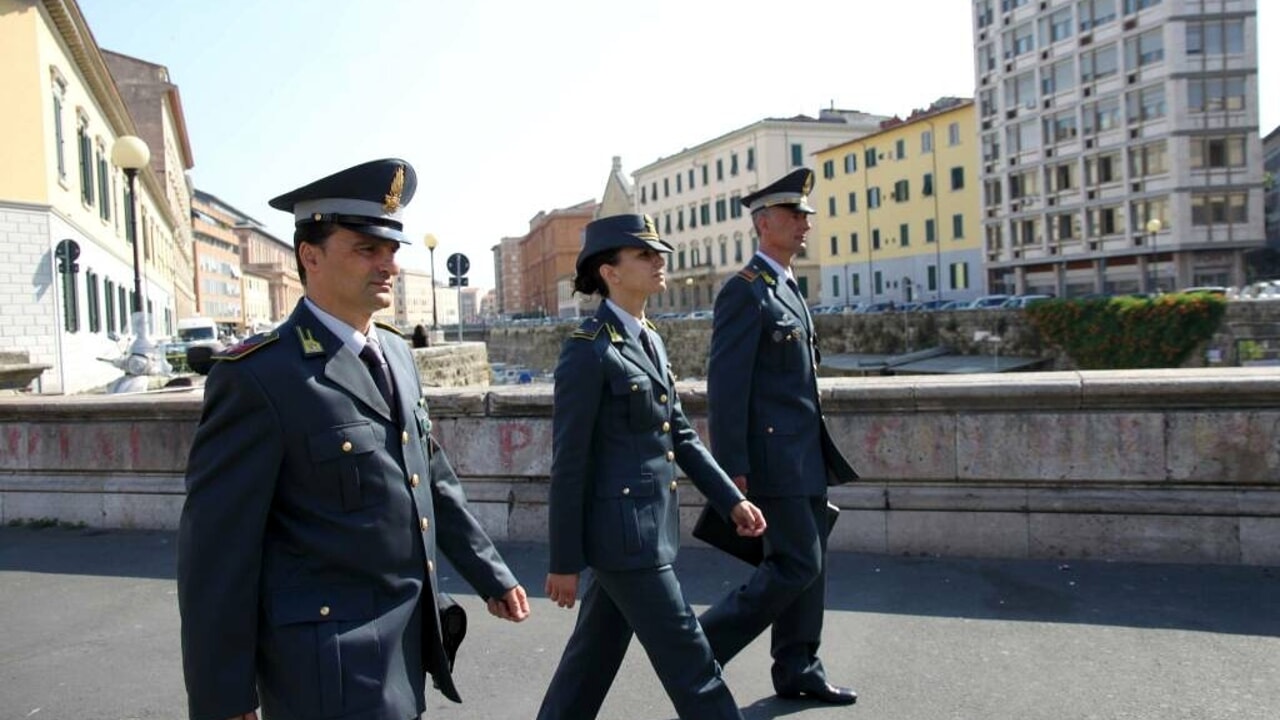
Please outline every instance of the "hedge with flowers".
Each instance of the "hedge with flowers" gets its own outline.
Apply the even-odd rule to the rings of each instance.
[[[1027,315],[1046,341],[1061,348],[1080,369],[1172,368],[1181,366],[1194,350],[1213,335],[1226,311],[1226,301],[1218,296],[1205,293],[1173,293],[1150,298],[1123,297],[1081,300],[1049,300],[1027,307]]]

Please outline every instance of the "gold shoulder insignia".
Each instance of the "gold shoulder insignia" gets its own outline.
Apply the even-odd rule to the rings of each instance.
[[[642,320],[642,324],[648,329],[653,330],[657,330],[656,325],[647,317]]]
[[[309,356],[322,355],[326,354],[323,344],[316,340],[310,328],[296,327],[296,331],[299,339],[304,356]]]
[[[279,339],[278,332],[272,331],[252,336],[215,354],[213,359],[223,361],[234,361],[242,359],[251,353]]]
[[[744,268],[743,270],[739,271],[738,276],[749,282],[754,282],[760,275],[750,268]]]
[[[403,338],[404,336],[403,332],[395,326],[376,319],[372,322],[377,326],[392,332]]]
[[[605,323],[605,325],[609,333],[610,341],[614,343],[620,343],[624,341],[623,335],[615,328],[610,324]]]
[[[581,323],[577,329],[572,333],[571,338],[576,339],[592,340],[597,336],[604,325],[598,318],[593,317],[589,317]]]

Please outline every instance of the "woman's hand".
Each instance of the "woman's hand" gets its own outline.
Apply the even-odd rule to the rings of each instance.
[[[749,537],[757,537],[763,534],[767,526],[765,519],[759,508],[749,501],[743,500],[733,507],[731,517],[737,527],[737,532],[740,536]]]

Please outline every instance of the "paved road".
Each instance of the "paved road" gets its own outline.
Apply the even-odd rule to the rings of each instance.
[[[854,708],[831,708],[774,699],[769,684],[767,641],[757,641],[727,668],[728,680],[748,720],[850,718],[885,720],[995,719],[1026,720],[1276,720],[1280,709],[1280,569],[1078,562],[951,560],[835,554],[823,657],[834,680],[855,685],[863,696]],[[0,718],[115,720],[185,717],[174,584],[173,533],[16,528],[0,528]],[[459,659],[459,686],[467,703],[457,706],[429,695],[427,719],[507,720],[533,717],[577,612],[557,609],[541,595],[546,547],[527,544],[503,546],[508,560],[536,595],[533,618],[518,626],[484,616],[480,600],[446,567],[445,584],[471,612],[472,627]],[[639,646],[634,645],[600,718],[612,720],[670,720],[674,715]],[[745,567],[705,549],[687,549],[678,569],[691,602],[703,607],[745,576]]]

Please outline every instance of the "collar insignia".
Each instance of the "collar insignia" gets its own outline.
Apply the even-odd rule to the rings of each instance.
[[[297,326],[296,330],[305,356],[321,355],[325,354],[325,350],[323,346],[319,341],[315,339],[310,329]]]

